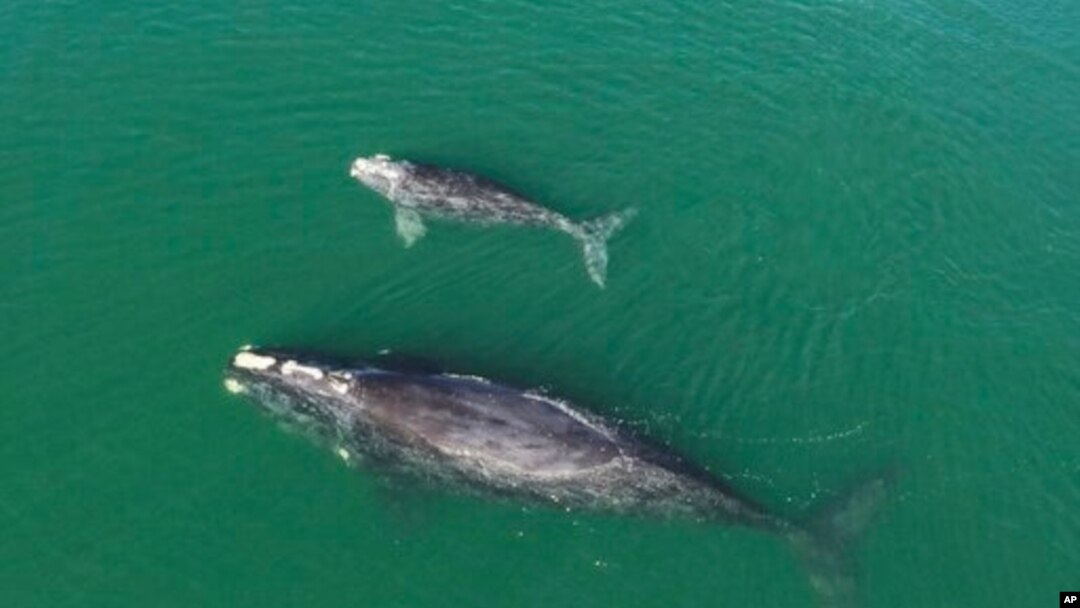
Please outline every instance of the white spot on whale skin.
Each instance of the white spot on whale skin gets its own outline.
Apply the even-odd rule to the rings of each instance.
[[[329,381],[331,386],[334,390],[340,394],[344,395],[348,393],[349,387],[348,383],[339,381],[332,378]]]
[[[305,366],[297,363],[297,362],[291,360],[284,363],[281,367],[282,373],[286,375],[294,375],[294,373],[304,374],[314,379],[319,380],[324,377],[324,373],[319,369],[315,367]]]
[[[252,353],[244,351],[237,354],[233,360],[233,365],[239,368],[257,370],[264,370],[270,367],[276,363],[276,359],[268,356],[262,356]]]
[[[226,378],[224,382],[224,386],[230,393],[237,394],[241,394],[247,391],[246,387],[234,378]]]

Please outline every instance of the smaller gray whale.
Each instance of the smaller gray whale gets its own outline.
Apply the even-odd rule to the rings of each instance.
[[[387,365],[345,361],[315,353],[245,347],[234,355],[226,371],[225,385],[231,392],[246,395],[281,420],[331,444],[342,458],[388,475],[417,479],[445,489],[576,509],[741,525],[779,536],[790,543],[810,575],[813,586],[826,606],[849,607],[855,602],[855,568],[848,549],[867,526],[886,489],[886,477],[872,478],[802,519],[776,513],[721,478],[693,464],[674,451],[630,433],[613,422],[550,396],[509,387],[480,377],[398,368]]]
[[[606,241],[636,214],[633,208],[579,223],[529,200],[501,184],[471,173],[401,160],[393,160],[388,156],[380,154],[367,158],[358,158],[352,163],[350,175],[394,204],[396,229],[408,248],[426,233],[423,217],[443,218],[476,223],[498,223],[551,228],[569,234],[582,244],[586,268],[591,279],[601,287],[605,285],[608,261]]]

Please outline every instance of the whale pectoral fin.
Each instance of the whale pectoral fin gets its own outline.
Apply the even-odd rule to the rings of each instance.
[[[395,211],[395,224],[397,233],[402,239],[406,248],[410,247],[427,233],[421,217],[417,211],[400,206],[396,206]]]

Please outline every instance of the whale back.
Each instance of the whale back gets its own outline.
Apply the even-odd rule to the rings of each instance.
[[[384,432],[393,434],[399,442],[436,451],[469,467],[522,476],[549,478],[571,476],[593,470],[610,462],[619,455],[618,445],[608,430],[584,418],[556,401],[540,395],[519,392],[476,378],[445,375],[419,375],[387,373],[365,378],[362,384],[362,406],[367,417]]]
[[[400,185],[394,198],[395,202],[426,214],[482,223],[504,223],[539,226],[562,226],[566,220],[559,214],[536,203],[505,185],[473,173],[425,164],[407,163],[407,177]]]

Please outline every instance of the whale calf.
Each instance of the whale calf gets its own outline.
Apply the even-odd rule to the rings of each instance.
[[[592,280],[601,287],[605,285],[608,261],[606,241],[637,213],[633,208],[579,223],[529,200],[503,185],[472,173],[396,159],[380,154],[367,158],[358,158],[351,164],[350,175],[394,204],[396,228],[407,248],[426,233],[423,217],[445,218],[478,223],[500,223],[551,228],[567,233],[582,244],[587,272]]]
[[[234,355],[225,372],[226,387],[255,401],[278,418],[299,425],[335,448],[343,458],[387,473],[410,476],[444,488],[575,509],[659,517],[675,517],[747,526],[786,538],[800,557],[825,606],[851,606],[855,596],[854,568],[847,549],[867,523],[886,489],[886,477],[872,478],[802,522],[775,513],[721,479],[692,464],[677,453],[629,433],[597,415],[543,394],[516,389],[476,376],[411,371],[298,351],[245,347]]]

